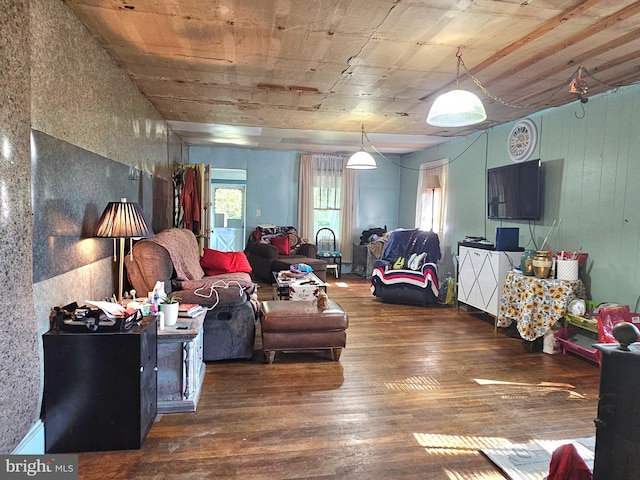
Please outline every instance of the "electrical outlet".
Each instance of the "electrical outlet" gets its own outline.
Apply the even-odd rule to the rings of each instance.
[[[260,217],[261,215],[261,210],[259,209],[257,209],[255,215],[257,216],[255,217]]]

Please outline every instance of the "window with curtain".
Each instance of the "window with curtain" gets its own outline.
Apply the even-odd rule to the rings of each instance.
[[[314,219],[314,232],[316,232],[321,228],[326,227],[333,230],[337,239],[341,239],[341,216],[342,178],[343,162],[342,157],[330,156],[316,156],[314,163],[314,180],[313,197]]]
[[[439,235],[440,243],[443,244],[443,238],[445,227],[445,217],[446,207],[445,203],[446,195],[446,159],[438,161],[420,165],[417,193],[416,212],[416,226],[423,230],[432,230]],[[434,179],[429,177],[437,177],[439,187],[435,188],[431,186]]]
[[[345,168],[347,158],[339,155],[317,154],[301,155],[300,181],[299,228],[301,235],[313,242],[316,232],[323,227],[331,228],[335,233],[339,251],[341,252],[345,263],[350,263],[352,254],[353,200],[354,179],[353,171]]]

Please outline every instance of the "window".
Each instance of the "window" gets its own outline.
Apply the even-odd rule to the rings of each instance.
[[[342,258],[345,263],[350,263],[353,237],[354,187],[355,179],[353,170],[345,169],[346,157],[337,155],[319,154],[303,154],[300,158],[300,187],[298,211],[298,228],[300,235],[312,242],[318,229],[325,227],[330,228],[335,232],[338,249],[342,254]]]
[[[447,159],[441,160],[420,165],[417,193],[415,227],[425,230],[431,230],[438,234],[442,245],[444,238],[444,234],[446,222],[446,194],[447,172]],[[429,186],[431,183],[431,177],[437,177],[439,186],[434,188]]]
[[[441,188],[431,189],[428,188],[421,191],[419,195],[419,207],[420,215],[417,223],[417,227],[423,230],[431,230],[438,234],[440,230],[441,204]]]
[[[227,221],[230,220],[243,220],[244,200],[243,190],[239,188],[229,188],[222,187],[214,189],[214,214],[224,215]]]
[[[341,237],[340,232],[341,228],[342,184],[342,157],[322,156],[323,158],[318,161],[314,162],[314,186],[313,190],[314,224],[314,232],[316,232],[321,228],[325,227],[333,230],[338,241]]]

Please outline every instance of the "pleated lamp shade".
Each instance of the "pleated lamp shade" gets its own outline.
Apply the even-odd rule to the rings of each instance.
[[[126,198],[122,198],[120,202],[112,202],[108,203],[98,223],[94,237],[112,238],[114,245],[114,262],[116,259],[116,241],[120,243],[120,248],[118,276],[118,292],[117,296],[118,300],[122,300],[123,296],[124,276],[124,259],[125,239],[130,239],[130,245],[134,238],[141,238],[150,237],[154,235],[152,230],[147,224],[140,208],[137,203],[126,202]]]
[[[98,223],[95,233],[95,237],[112,238],[143,238],[153,236],[153,232],[146,222],[138,203],[127,202],[126,198],[122,198],[120,202],[110,202],[106,207]]]

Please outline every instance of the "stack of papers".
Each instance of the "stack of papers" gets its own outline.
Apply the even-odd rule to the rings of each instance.
[[[201,314],[205,310],[201,305],[197,304],[179,304],[179,317],[186,317],[193,318]]]

